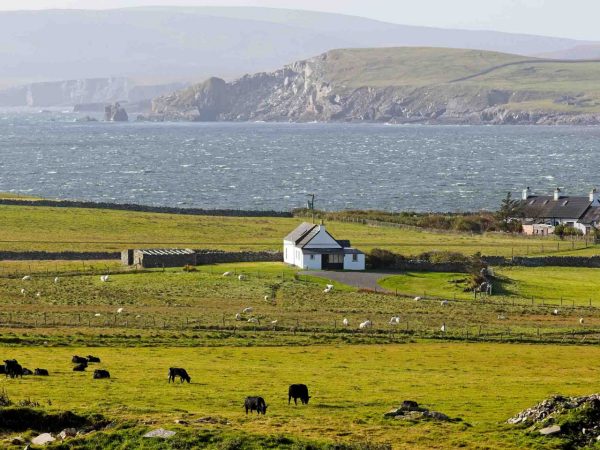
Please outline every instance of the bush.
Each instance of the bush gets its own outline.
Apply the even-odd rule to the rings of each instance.
[[[368,266],[375,269],[382,269],[391,268],[395,266],[398,262],[405,260],[403,256],[384,249],[375,248],[371,252],[367,254],[366,258]]]

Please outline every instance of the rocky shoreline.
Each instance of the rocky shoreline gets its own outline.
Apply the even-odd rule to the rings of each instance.
[[[330,81],[328,55],[294,63],[274,72],[247,75],[230,83],[216,77],[186,89],[155,98],[152,102],[152,113],[137,116],[139,121],[198,121],[202,122],[223,121],[239,122],[252,121],[281,122],[368,122],[398,124],[501,125],[600,125],[600,113],[587,112],[586,106],[589,101],[585,94],[553,95],[543,91],[494,89],[484,88],[475,84],[449,83],[419,87],[401,86],[352,88]],[[527,107],[538,102],[547,102],[550,97],[555,106],[547,110]]]

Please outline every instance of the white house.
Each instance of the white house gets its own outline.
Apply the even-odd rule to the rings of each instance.
[[[533,195],[529,187],[523,190],[521,201],[523,208],[523,230],[525,234],[550,234],[554,232],[554,227],[558,225],[565,225],[578,229],[584,234],[590,233],[592,229],[600,227],[600,192],[593,188],[588,196],[567,196],[557,187],[552,196],[545,196]]]
[[[351,246],[349,241],[336,240],[326,229],[325,225],[317,225],[304,222],[283,239],[284,253],[284,262],[308,270],[336,269],[351,270],[365,270],[365,254]]]

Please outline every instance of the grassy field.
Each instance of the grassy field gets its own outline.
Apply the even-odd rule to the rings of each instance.
[[[217,427],[254,434],[284,434],[318,441],[390,443],[394,448],[486,448],[493,449],[540,448],[541,439],[523,438],[523,432],[502,424],[508,417],[552,394],[583,394],[598,390],[599,369],[587,362],[600,357],[599,348],[559,347],[552,349],[552,358],[547,358],[546,347],[487,344],[414,343],[394,346],[324,346],[304,348],[158,348],[136,349],[110,348],[0,348],[3,357],[15,357],[27,366],[48,368],[52,375],[47,378],[26,377],[22,380],[0,379],[0,386],[15,400],[29,398],[39,402],[51,410],[71,410],[77,412],[101,412],[109,417],[121,420],[135,419],[150,423],[145,429],[160,427],[179,429],[172,422],[181,418],[191,423],[194,430],[212,426],[194,423],[194,419],[209,416],[228,420],[230,424]],[[459,423],[411,422],[384,419],[382,414],[406,399],[411,399],[464,421]],[[103,359],[97,366],[111,371],[111,380],[92,380],[91,373],[73,373],[70,361],[72,354],[91,354]],[[308,406],[287,406],[287,385],[301,381],[309,386],[312,398]],[[269,405],[267,416],[245,416],[242,404],[246,395],[262,395]],[[186,367],[193,378],[191,384],[167,384],[167,368],[174,365]],[[556,439],[542,448],[558,448]]]
[[[502,299],[529,299],[534,298],[538,303],[543,300],[550,304],[560,305],[562,297],[563,305],[591,305],[600,306],[600,296],[598,290],[598,279],[600,275],[600,269],[588,268],[550,267],[529,268],[521,267],[508,267],[494,270],[498,280],[495,286],[495,294],[493,298]],[[380,281],[381,286],[390,290],[412,295],[426,295],[443,298],[472,299],[474,294],[464,291],[466,274],[454,273],[433,273],[413,272],[400,275],[392,275]]]
[[[303,219],[221,217],[176,215],[91,209],[8,206],[0,206],[1,229],[0,250],[26,251],[31,250],[62,251],[119,251],[128,247],[184,247],[235,250],[243,249],[260,250],[280,250],[283,237],[296,227]],[[351,239],[354,246],[366,251],[378,247],[389,249],[407,255],[415,255],[427,251],[455,251],[469,255],[479,252],[486,255],[504,255],[578,254],[585,255],[596,254],[599,247],[580,241],[561,241],[552,239],[530,238],[494,233],[479,235],[463,233],[442,233],[387,227],[377,227],[353,223],[332,222],[327,224],[330,231],[339,238]]]
[[[15,277],[0,277],[0,296],[3,300],[0,325],[4,330],[0,342],[39,345],[44,342],[54,345],[174,345],[178,346],[295,345],[341,343],[385,343],[404,342],[416,337],[441,339],[522,340],[540,342],[597,342],[600,337],[600,302],[595,298],[590,308],[587,299],[576,299],[575,305],[566,295],[559,315],[552,314],[555,304],[540,297],[532,304],[530,298],[508,294],[474,302],[470,295],[455,288],[447,281],[465,276],[450,274],[395,276],[382,281],[393,293],[398,286],[400,295],[365,292],[337,284],[333,292],[325,294],[322,288],[330,281],[310,276],[297,276],[295,270],[277,262],[203,266],[195,273],[174,269],[112,274],[109,282],[102,283],[98,274],[72,272],[68,263],[56,284],[54,272],[38,274],[28,281]],[[358,324],[368,319],[375,324],[370,332],[359,332]],[[401,316],[401,324],[389,325],[391,316]],[[431,298],[417,302],[412,299],[415,294]],[[437,297],[452,299],[449,305],[442,305]],[[547,288],[555,294],[563,292],[558,281],[554,290]],[[351,322],[347,328],[341,325],[345,317]],[[443,336],[439,327],[446,323],[447,331]],[[539,283],[543,283],[543,272],[537,272]],[[245,281],[238,280],[237,275],[244,273]],[[222,275],[227,271],[235,274],[227,278]],[[252,312],[242,313],[248,307],[254,308]],[[250,323],[248,319],[257,319],[259,323]],[[595,274],[588,268],[588,277]],[[583,316],[585,324],[578,323]]]

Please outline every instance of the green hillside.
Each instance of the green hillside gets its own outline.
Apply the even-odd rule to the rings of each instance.
[[[494,66],[524,60],[523,56],[475,50],[404,47],[403,48],[355,49],[341,49],[328,52],[325,57],[325,77],[338,85],[354,88],[365,86],[376,87],[401,86],[413,86],[417,87],[445,83],[480,72]]]

